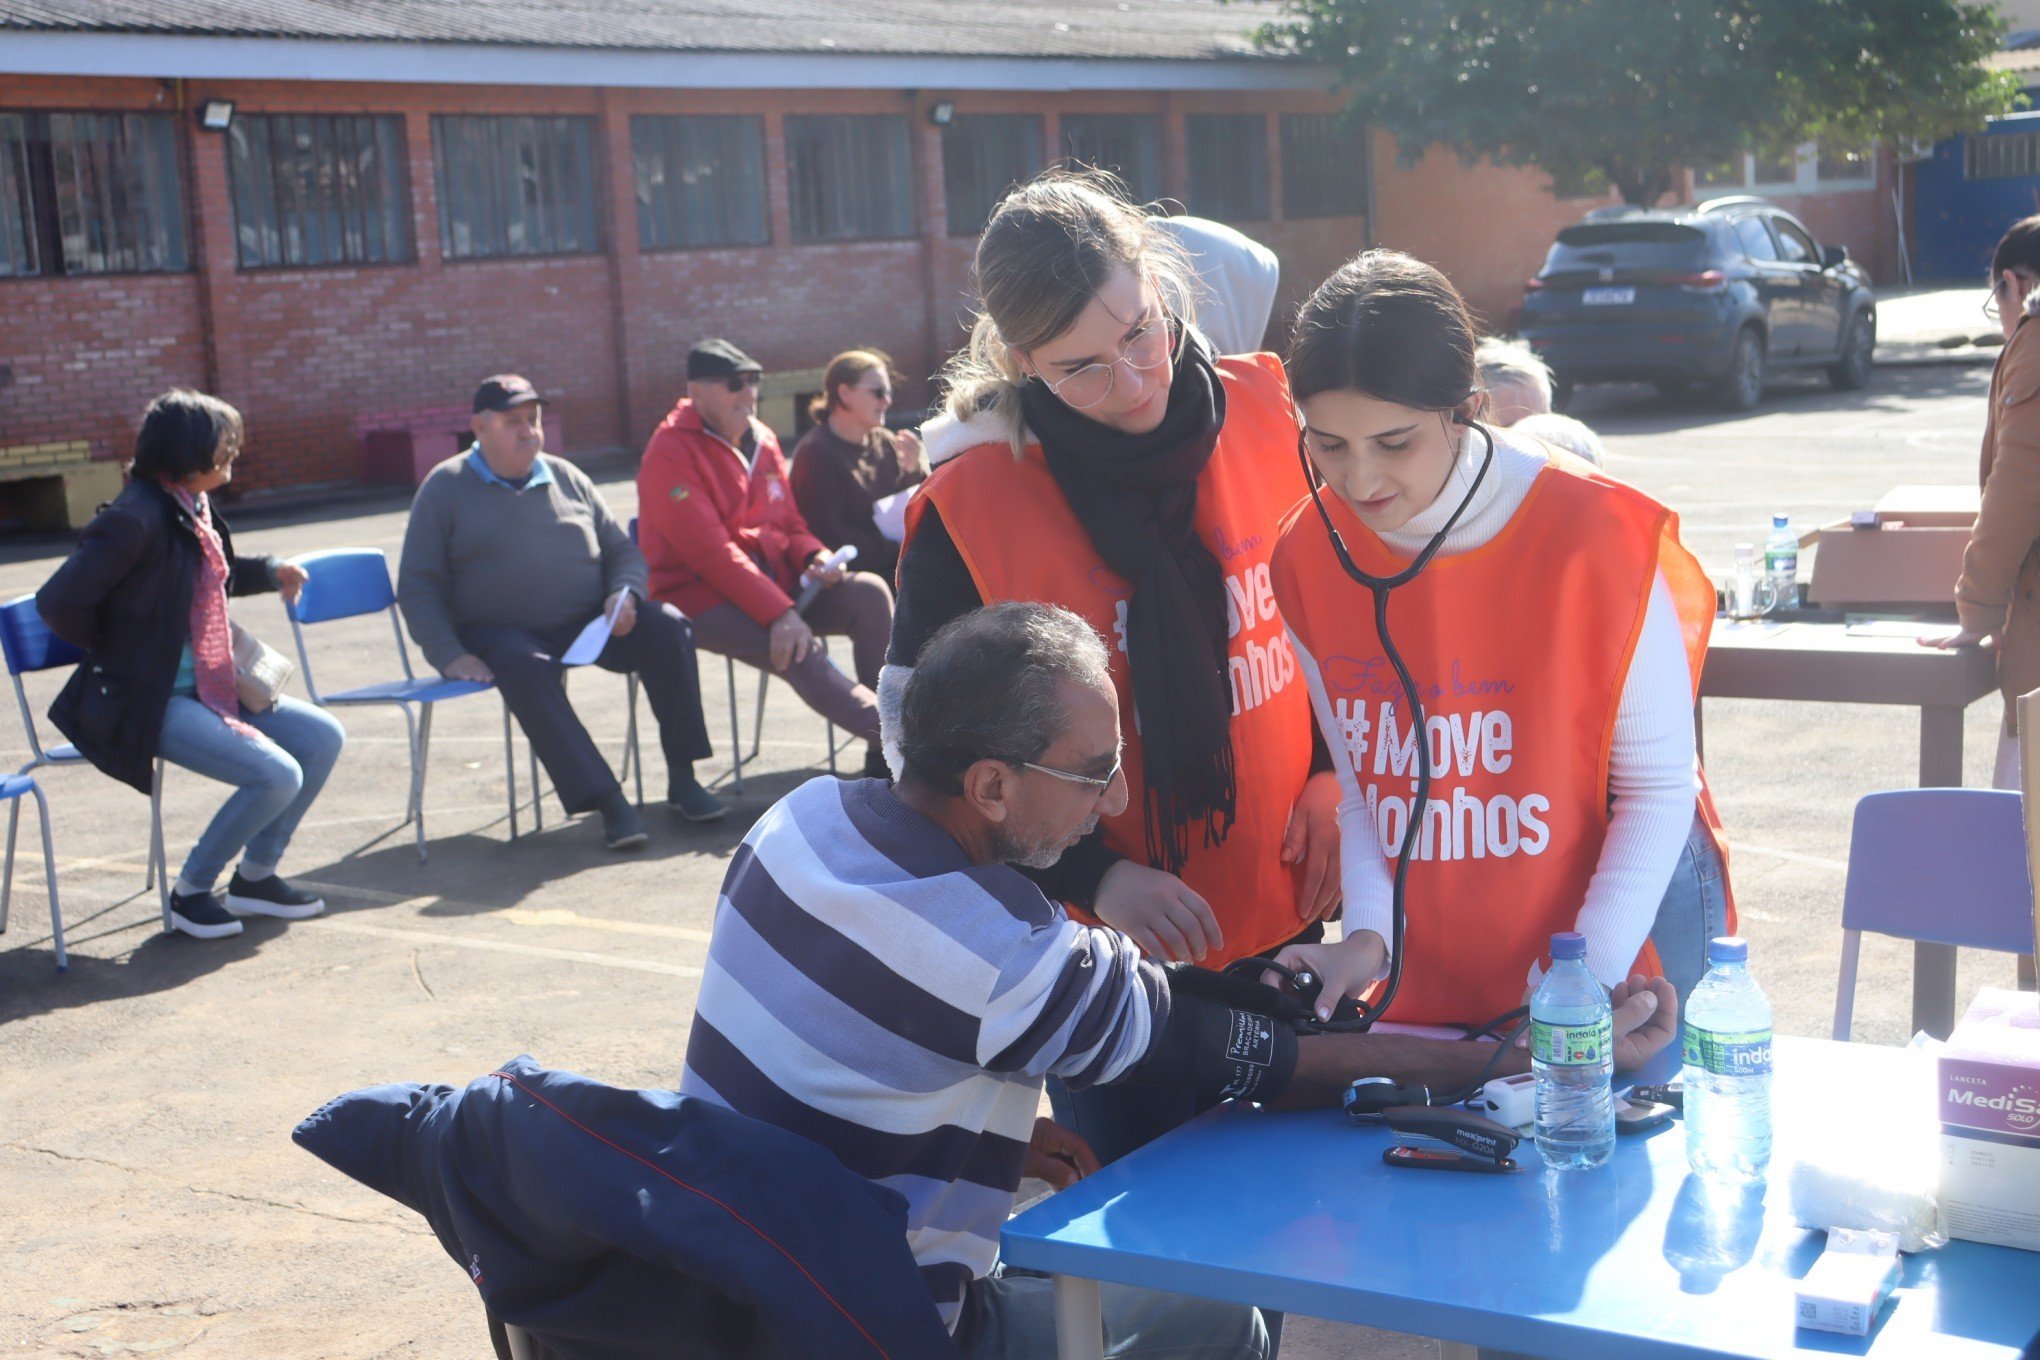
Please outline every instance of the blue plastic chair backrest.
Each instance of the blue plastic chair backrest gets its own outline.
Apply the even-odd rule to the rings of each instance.
[[[1843,910],[1843,927],[1938,944],[2022,953],[2032,950],[2034,906],[2022,818],[2022,798],[2017,792],[1964,788],[1926,788],[1871,794],[1860,800],[1855,812]]]
[[[291,614],[303,625],[348,618],[385,610],[396,601],[384,551],[374,548],[322,550],[292,559],[307,571],[307,579]]]
[[[4,648],[5,659],[9,673],[15,675],[75,664],[83,655],[82,650],[63,640],[50,631],[38,612],[33,595],[25,595],[0,605],[0,648]]]

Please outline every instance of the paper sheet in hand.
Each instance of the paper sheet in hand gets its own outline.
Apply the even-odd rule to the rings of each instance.
[[[561,658],[562,666],[580,666],[592,663],[599,657],[612,635],[616,619],[620,614],[627,594],[619,594],[615,606],[606,614],[600,614],[583,629]]]
[[[893,542],[904,542],[906,507],[918,487],[912,487],[882,498],[873,502],[872,518],[875,525],[885,538]]]

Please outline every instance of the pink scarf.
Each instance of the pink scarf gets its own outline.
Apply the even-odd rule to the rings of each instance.
[[[231,731],[250,738],[260,735],[240,719],[227,591],[228,570],[222,541],[213,525],[208,495],[195,496],[180,488],[169,488],[171,494],[190,514],[202,550],[200,567],[193,591],[189,627],[197,695],[202,703],[221,717]]]

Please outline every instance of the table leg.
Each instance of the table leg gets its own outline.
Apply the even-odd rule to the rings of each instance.
[[[1103,1360],[1102,1308],[1099,1283],[1095,1280],[1056,1274],[1054,1283],[1058,1360]]]
[[[1912,1028],[1945,1039],[1953,1027],[1956,987],[1956,951],[1952,946],[1915,942]],[[1951,706],[1923,706],[1921,710],[1919,769],[1920,787],[1959,787],[1963,781],[1963,709]]]

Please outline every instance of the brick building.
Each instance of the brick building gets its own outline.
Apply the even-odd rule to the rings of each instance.
[[[399,473],[378,430],[446,438],[479,375],[514,368],[557,396],[555,445],[575,454],[636,450],[679,391],[684,350],[701,335],[727,334],[782,376],[767,396],[777,424],[833,352],[875,344],[897,359],[910,405],[960,336],[976,229],[1007,184],[1066,154],[1117,167],[1138,193],[1237,224],[1283,260],[1283,309],[1364,244],[1398,245],[1439,263],[1491,319],[1502,321],[1557,228],[1603,200],[1555,199],[1540,173],[1475,166],[1436,150],[1413,167],[1342,121],[1325,72],[1258,52],[1251,35],[1271,6],[1210,0],[1065,0],[1024,6],[909,0],[864,8],[759,0],[740,16],[684,0],[593,0],[573,6],[398,0],[355,6],[276,0],[0,0],[0,478],[56,461],[123,457],[141,404],[170,384],[200,385],[238,404],[250,421],[243,490],[303,489]],[[1871,191],[1872,212],[1841,205],[1817,229],[1886,269]],[[0,523],[23,517],[20,483],[0,483]]]

